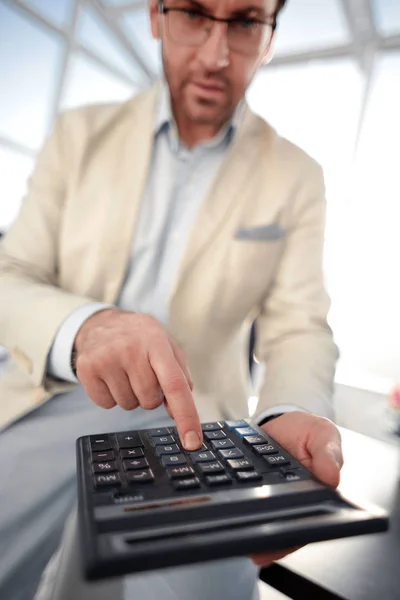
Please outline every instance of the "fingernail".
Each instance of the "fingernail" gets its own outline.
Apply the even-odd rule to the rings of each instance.
[[[200,438],[196,431],[192,430],[187,432],[184,437],[184,445],[186,449],[191,451],[199,449],[201,445]]]

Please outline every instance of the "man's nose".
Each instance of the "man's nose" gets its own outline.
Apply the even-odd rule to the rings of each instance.
[[[198,50],[198,57],[206,71],[217,71],[221,70],[229,65],[229,50],[227,36],[227,24],[223,23],[213,23],[211,30],[207,39]]]

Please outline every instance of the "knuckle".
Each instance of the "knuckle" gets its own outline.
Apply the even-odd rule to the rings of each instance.
[[[131,411],[137,408],[139,404],[137,400],[133,399],[129,400],[123,399],[118,402],[119,407],[125,411]]]
[[[176,376],[170,377],[170,378],[166,384],[166,391],[169,393],[174,394],[178,394],[187,390],[188,388],[188,384],[185,380],[181,375],[174,375]]]
[[[95,394],[92,394],[91,398],[93,402],[99,406],[101,408],[108,410],[114,407],[116,404],[112,397],[108,397]]]
[[[94,366],[91,360],[84,356],[77,358],[76,365],[76,372],[79,377],[80,381],[93,380],[96,376],[96,374]]]
[[[143,389],[140,396],[141,400],[141,405],[148,410],[153,410],[157,408],[163,404],[164,400],[164,395],[161,388],[153,386],[149,386]]]
[[[154,410],[159,407],[163,403],[163,399],[159,396],[153,395],[154,396],[150,396],[144,397],[141,401],[141,406],[147,410]]]

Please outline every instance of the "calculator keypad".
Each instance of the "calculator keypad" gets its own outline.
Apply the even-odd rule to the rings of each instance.
[[[131,497],[158,498],[192,490],[197,493],[200,488],[204,490],[228,486],[242,487],[263,485],[263,483],[282,483],[304,478],[304,474],[277,445],[268,439],[267,435],[252,428],[246,421],[213,422],[202,424],[204,442],[197,452],[186,452],[182,446],[176,428],[155,428],[148,430],[93,436],[88,437],[91,460],[91,472],[95,491],[109,493],[115,488],[120,488],[118,498],[116,489],[112,494],[113,502],[122,502],[119,497],[133,498]]]

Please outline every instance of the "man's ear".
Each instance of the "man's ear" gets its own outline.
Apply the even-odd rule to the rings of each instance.
[[[158,0],[148,0],[148,5],[150,21],[152,37],[157,40],[160,40],[161,36],[160,27],[160,23],[158,5]]]

